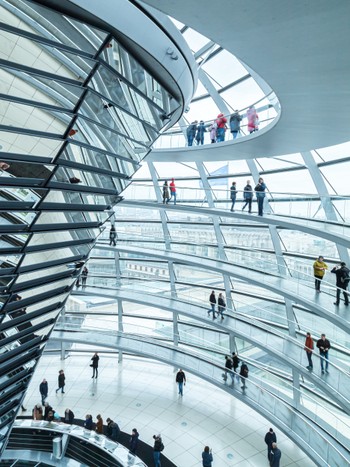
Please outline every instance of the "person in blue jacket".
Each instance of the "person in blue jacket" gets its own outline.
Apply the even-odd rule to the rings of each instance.
[[[204,121],[202,120],[200,120],[199,124],[197,127],[196,139],[197,145],[201,144],[202,146],[204,143],[204,133],[207,132],[207,131],[204,125]]]
[[[256,195],[258,204],[258,214],[259,216],[263,216],[263,207],[265,195],[266,185],[264,182],[263,178],[260,177],[258,181],[258,183],[255,188]]]
[[[205,446],[204,450],[202,453],[202,463],[203,467],[212,467],[213,458],[211,450],[209,447],[210,446]]]

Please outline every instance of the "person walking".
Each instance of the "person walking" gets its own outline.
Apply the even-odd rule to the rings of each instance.
[[[204,450],[202,453],[202,466],[205,467],[212,467],[213,458],[212,451],[209,447],[210,446],[206,446],[205,445]]]
[[[161,460],[160,462],[161,453],[164,449],[164,445],[160,434],[152,436],[154,440],[153,455],[155,467],[161,467]]]
[[[343,291],[344,301],[345,306],[349,306],[349,298],[348,294],[347,289],[350,279],[349,270],[346,266],[346,262],[341,262],[339,266],[335,266],[330,272],[336,274],[336,284],[337,288],[336,293],[336,302],[334,302],[334,305],[339,306],[340,300],[340,296],[341,290]]]
[[[109,237],[109,245],[112,246],[116,246],[116,230],[114,225],[112,225],[110,230]]]
[[[236,200],[237,191],[236,186],[236,182],[233,181],[231,186],[230,189],[230,195],[232,204],[231,205],[231,212],[234,212],[234,208]]]
[[[182,398],[183,394],[183,386],[186,385],[186,378],[185,374],[182,369],[179,369],[179,370],[176,375],[176,382],[178,385],[178,393]]]
[[[259,216],[263,216],[263,208],[265,196],[266,185],[262,177],[260,177],[256,186],[255,189],[258,205],[258,214]]]
[[[166,180],[163,185],[163,191],[162,195],[163,199],[163,204],[168,203],[170,199],[170,196],[168,183]]]
[[[193,141],[195,137],[197,129],[197,125],[198,121],[196,119],[195,121],[191,123],[188,127],[186,132],[187,138],[188,146],[192,146],[193,145]]]
[[[247,117],[248,123],[247,128],[249,133],[251,134],[254,132],[258,131],[259,123],[259,118],[256,110],[254,106],[255,105],[251,106],[250,106],[247,111]]]
[[[243,195],[243,196],[245,203],[243,207],[242,206],[242,211],[244,211],[244,210],[248,204],[248,212],[250,213],[253,211],[252,210],[253,190],[249,180],[247,180],[246,185],[244,188]]]
[[[272,443],[272,448],[270,458],[270,467],[280,467],[280,461],[282,453],[281,453],[280,449],[278,449],[276,442]]]
[[[171,199],[174,198],[174,205],[176,205],[176,188],[174,178],[172,178],[172,182],[171,180],[169,187],[170,185],[170,197],[167,201],[166,204],[168,204]]]
[[[109,418],[106,419],[107,425],[107,431],[108,437],[114,441],[117,441],[119,437],[120,431],[118,424],[111,419]]]
[[[218,316],[221,315],[221,318],[223,321],[224,317],[224,312],[226,308],[226,303],[225,301],[222,293],[219,293],[218,300]]]
[[[90,366],[93,368],[93,373],[92,378],[94,378],[95,376],[96,380],[98,376],[98,372],[99,358],[98,353],[96,352],[91,359],[92,363]]]
[[[234,383],[234,374],[232,370],[233,366],[231,358],[227,355],[225,357],[225,366],[224,381],[227,381],[227,375],[229,372],[231,379],[232,386]]]
[[[312,355],[314,347],[314,343],[310,332],[307,332],[306,337],[304,351],[305,349],[308,360],[308,365],[306,368],[310,370],[314,369],[313,368]]]
[[[230,130],[232,134],[233,139],[236,139],[238,135],[240,132],[240,123],[242,120],[242,118],[239,113],[238,110],[234,110],[234,112],[230,117],[229,123],[230,125]]]
[[[240,370],[240,375],[242,384],[241,389],[245,390],[246,388],[246,379],[248,378],[249,370],[247,364],[244,362],[242,362]]]
[[[74,420],[74,415],[73,411],[68,408],[65,410],[64,417],[64,423],[69,424],[73,424]]]
[[[324,262],[324,258],[323,256],[319,256],[317,260],[313,263],[313,267],[315,280],[315,288],[316,292],[321,293],[320,288],[321,282],[324,276],[326,271],[328,268],[327,264]]]
[[[238,356],[237,352],[232,352],[232,360],[233,370],[236,375],[236,378],[239,383],[239,381],[240,377],[238,371],[237,371],[239,367],[240,360]]]
[[[204,133],[207,132],[206,127],[205,129],[204,121],[202,120],[200,120],[199,124],[197,127],[196,139],[197,145],[203,145],[204,143]]]
[[[223,113],[219,113],[216,120],[217,128],[217,142],[222,142],[225,140],[225,136],[227,119],[225,118]]]
[[[212,291],[209,298],[209,302],[211,307],[208,311],[208,317],[212,311],[213,314],[213,319],[216,319],[215,308],[216,302],[215,291]]]
[[[129,452],[135,455],[136,455],[137,445],[138,447],[139,434],[136,428],[133,428],[129,442]]]
[[[318,340],[316,345],[319,350],[320,356],[321,369],[321,373],[324,374],[324,360],[325,362],[325,370],[327,374],[328,372],[328,366],[329,356],[328,354],[331,347],[330,342],[326,337],[325,334],[321,334],[321,338]]]
[[[39,391],[41,395],[42,404],[43,406],[48,395],[48,384],[46,379],[43,379],[39,386]]]
[[[216,143],[217,125],[218,124],[214,121],[210,126],[209,128],[211,143]]]
[[[103,421],[103,420],[100,414],[99,413],[96,417],[97,421],[96,420],[95,432],[98,434],[104,434]]]
[[[84,267],[81,275],[82,281],[82,287],[84,288],[86,287],[86,283],[88,275],[89,272],[87,267],[85,265]]]
[[[267,446],[267,457],[270,463],[271,459],[272,444],[277,442],[277,438],[275,433],[273,430],[273,428],[270,428],[268,432],[266,434],[264,440]]]
[[[61,393],[64,394],[65,380],[65,375],[63,370],[59,370],[58,381],[58,388],[56,390],[56,394],[61,388]]]

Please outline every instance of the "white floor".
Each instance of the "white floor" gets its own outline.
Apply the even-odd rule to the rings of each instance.
[[[43,355],[29,388],[25,402],[29,414],[36,403],[40,402],[39,385],[44,376],[49,382],[49,394],[48,401],[62,417],[66,408],[71,408],[77,418],[84,418],[86,413],[91,413],[95,417],[100,412],[104,420],[109,417],[117,421],[123,431],[131,432],[132,428],[137,428],[143,441],[152,444],[152,435],[161,433],[165,447],[164,454],[179,467],[192,467],[201,465],[201,453],[205,445],[212,447],[214,460],[213,467],[255,467],[268,466],[264,436],[271,424],[235,398],[196,377],[188,374],[183,398],[178,397],[173,368],[157,363],[135,358],[125,357],[122,363],[118,364],[116,356],[100,355],[99,376],[97,380],[91,380],[92,370],[89,366],[92,355],[73,355],[62,362],[58,356]],[[278,445],[282,452],[281,467],[311,467],[315,466],[295,444],[277,430]],[[66,378],[65,394],[55,394],[58,372],[61,368],[65,370]]]

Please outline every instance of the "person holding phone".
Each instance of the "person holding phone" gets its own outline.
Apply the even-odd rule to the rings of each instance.
[[[202,453],[202,463],[203,467],[212,467],[213,457],[212,453],[212,449],[209,448],[209,446],[205,446],[204,450]]]

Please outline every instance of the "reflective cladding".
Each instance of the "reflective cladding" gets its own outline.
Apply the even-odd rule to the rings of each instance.
[[[164,127],[164,118],[182,105],[132,57],[126,47],[120,45],[111,33],[31,1],[19,0],[0,0],[0,50],[2,65],[0,72],[1,97],[0,106],[0,352],[7,362],[1,365],[0,380],[3,390],[0,399],[2,409],[0,447],[0,455],[9,429],[23,398],[26,386],[53,326],[87,260],[96,239],[104,230],[103,225],[112,214],[111,207],[122,199],[120,195],[130,182],[130,178]],[[16,399],[12,398],[13,387],[17,387]]]

